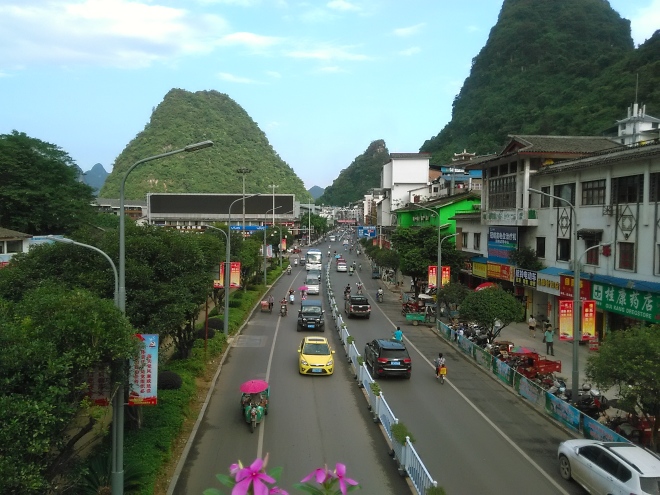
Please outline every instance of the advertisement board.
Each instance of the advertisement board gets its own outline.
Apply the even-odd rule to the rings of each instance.
[[[660,294],[614,286],[594,282],[592,285],[591,297],[596,303],[597,308],[622,315],[628,317],[642,320],[654,323],[660,323]]]
[[[451,268],[448,266],[442,266],[441,277],[441,287],[444,287],[444,285],[448,284],[450,281]]]
[[[358,226],[358,237],[361,238],[375,238],[376,236],[376,226]]]
[[[157,405],[158,350],[158,342],[159,336],[156,334],[136,334],[137,338],[142,342],[138,356],[130,361],[129,368],[128,405],[134,406],[153,405]]]
[[[582,303],[582,340],[596,340],[596,305],[594,300],[587,300]]]
[[[487,274],[488,278],[495,278],[512,282],[513,280],[513,267],[509,265],[487,262]]]
[[[573,298],[574,277],[565,275],[560,275],[560,296]],[[591,295],[591,286],[590,281],[580,278],[580,299],[583,300],[590,299]]]
[[[473,275],[480,278],[487,279],[488,277],[487,268],[487,264],[485,263],[473,262],[472,265],[472,275]]]
[[[560,340],[573,340],[573,300],[559,300],[559,324]]]
[[[537,284],[537,272],[535,271],[518,268],[515,268],[514,282],[515,284],[527,287],[536,288]]]
[[[488,246],[488,256],[489,262],[500,263],[505,264],[509,263],[510,254],[516,251],[518,247],[518,227],[511,227],[496,226],[489,227]]]
[[[437,265],[432,265],[428,266],[428,281],[427,279],[428,288],[436,288],[437,276]]]
[[[241,262],[230,262],[230,288],[240,288],[240,278]],[[214,280],[214,288],[224,288],[225,274],[225,263],[220,263],[220,280]]]

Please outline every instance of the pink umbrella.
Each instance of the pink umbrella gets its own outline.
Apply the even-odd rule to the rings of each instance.
[[[485,282],[481,284],[474,289],[476,291],[478,291],[489,288],[496,287],[496,284],[491,282]]]
[[[269,388],[269,384],[265,380],[254,379],[243,383],[240,387],[240,391],[244,393],[259,393],[264,391]]]
[[[308,286],[304,285],[300,287],[299,286],[298,291],[306,291],[308,290]]]

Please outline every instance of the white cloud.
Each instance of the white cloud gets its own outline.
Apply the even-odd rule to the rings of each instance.
[[[185,54],[209,52],[213,47],[211,39],[228,30],[227,22],[217,15],[194,15],[184,9],[127,0],[54,0],[48,1],[11,0],[0,5],[0,65],[6,69],[43,63],[63,66],[90,65],[116,67],[145,67],[157,61],[169,60]]]
[[[405,56],[411,56],[413,55],[421,52],[421,48],[419,47],[410,47],[410,48],[396,52],[400,55]]]
[[[656,30],[660,28],[660,0],[652,0],[648,6],[640,9],[632,16],[630,16],[632,35],[636,45],[642,44],[652,36]]]
[[[328,73],[336,73],[345,72],[344,70],[337,66],[327,66],[319,69],[319,72]]]
[[[415,25],[407,27],[394,29],[394,34],[399,37],[408,37],[416,34],[420,32],[426,25],[426,23],[420,23]]]
[[[230,34],[224,36],[219,40],[219,44],[226,45],[241,45],[256,49],[268,48],[281,42],[281,38],[260,35],[247,32],[238,32]]]
[[[368,60],[369,56],[350,52],[348,48],[338,47],[321,47],[314,49],[307,49],[293,50],[288,52],[286,55],[292,58],[309,59],[313,59],[326,61],[335,60],[360,61]]]
[[[356,5],[345,0],[332,0],[327,3],[327,7],[334,10],[345,11],[358,11],[362,10]]]
[[[309,23],[324,23],[332,21],[338,19],[338,16],[331,12],[325,9],[318,8],[314,8],[305,12],[300,15],[300,19],[304,22]]]
[[[273,71],[266,71],[266,75],[270,76],[269,77],[280,79],[282,76],[279,72]]]
[[[476,25],[467,25],[466,28],[467,32],[471,33],[474,32],[479,32],[481,29]]]
[[[263,84],[258,81],[248,78],[237,76],[229,73],[221,72],[217,74],[218,78],[224,81],[229,82],[243,84]]]

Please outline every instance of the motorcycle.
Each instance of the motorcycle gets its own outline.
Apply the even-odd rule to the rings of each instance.
[[[438,371],[439,380],[441,384],[444,384],[446,373],[447,375],[447,370],[446,365],[442,364],[444,365],[439,366],[437,371]]]
[[[287,316],[288,309],[286,304],[281,304],[280,307],[280,313],[279,311],[280,316],[284,317]]]
[[[251,433],[255,430],[257,425],[263,420],[264,416],[268,414],[269,390],[268,383],[262,380],[251,380],[242,384],[240,388],[242,394],[240,403],[243,415],[246,422],[250,424]]]
[[[291,275],[292,271],[290,264],[287,268],[287,274],[290,275]]]
[[[384,294],[380,289],[377,293],[377,298],[376,296],[377,302],[378,302],[382,303],[384,299]]]
[[[296,257],[293,262],[295,268],[296,267],[298,266],[298,260]]]
[[[349,269],[349,276],[352,276],[354,271],[353,267],[351,266]]]
[[[295,301],[295,297],[294,294],[289,294],[289,302],[292,306],[293,305]]]

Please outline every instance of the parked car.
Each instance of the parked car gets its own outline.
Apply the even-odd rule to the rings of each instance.
[[[371,368],[373,374],[378,377],[391,375],[396,376],[405,376],[408,380],[411,377],[412,363],[410,356],[403,342],[396,341],[385,339],[376,339],[366,344],[364,352],[364,359],[367,366]]]
[[[310,336],[303,339],[298,350],[299,356],[299,374],[333,375],[334,367],[334,362],[333,355],[335,352],[331,348],[326,338],[322,337],[312,337]]]
[[[559,470],[562,477],[567,480],[573,479],[591,494],[660,494],[660,457],[653,453],[643,448],[627,442],[607,442],[584,439],[574,439],[562,442],[558,449]]]

